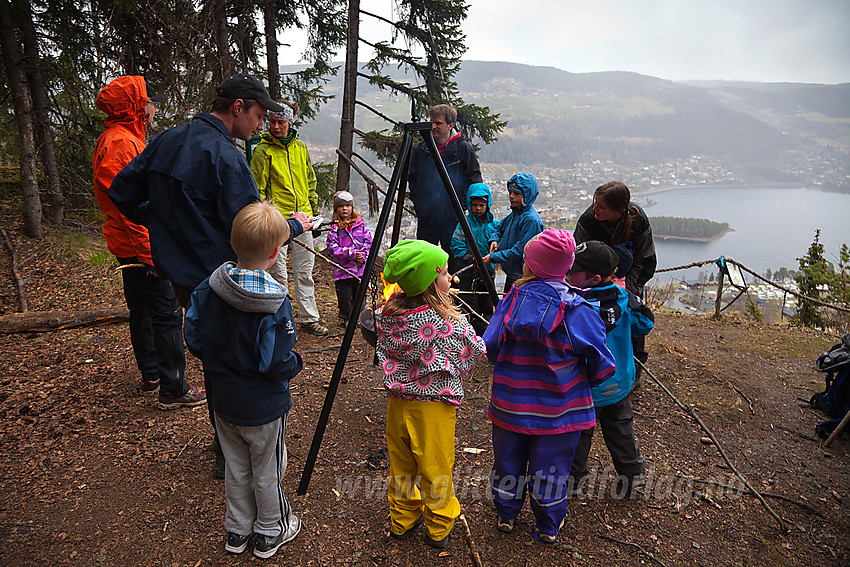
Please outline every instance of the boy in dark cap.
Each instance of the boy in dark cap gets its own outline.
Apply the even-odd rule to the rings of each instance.
[[[607,345],[615,358],[616,368],[615,374],[591,389],[597,420],[601,427],[603,436],[620,479],[624,479],[629,490],[644,484],[645,459],[641,457],[634,435],[633,424],[633,412],[628,398],[636,375],[632,339],[632,335],[647,335],[654,326],[654,315],[637,296],[613,283],[612,278],[621,260],[613,249],[604,243],[590,240],[577,245],[574,264],[569,273],[569,281],[574,287],[587,288],[583,297],[600,315],[606,327]],[[587,462],[594,428],[582,431],[570,472],[572,492],[578,495],[588,475]]]

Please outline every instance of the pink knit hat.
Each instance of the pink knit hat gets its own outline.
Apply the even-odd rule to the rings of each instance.
[[[546,279],[564,279],[569,271],[574,261],[574,254],[576,247],[574,237],[569,231],[550,227],[531,239],[524,247],[525,262],[536,276]]]

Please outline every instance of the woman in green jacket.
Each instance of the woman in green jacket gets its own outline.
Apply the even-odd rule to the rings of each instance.
[[[284,101],[279,101],[284,108],[283,112],[268,112],[269,131],[263,134],[251,160],[251,171],[259,190],[262,199],[271,201],[287,219],[296,212],[301,211],[312,217],[318,213],[317,203],[316,178],[306,145],[298,137],[297,131],[291,126],[297,112],[297,106]],[[313,239],[311,231],[306,231],[296,239],[307,246],[309,250],[297,245],[292,246],[293,291],[303,329],[312,334],[321,336],[328,334],[328,329],[321,323],[315,300],[312,273],[314,264]],[[276,262],[268,272],[287,290],[286,258],[288,246],[283,246]]]

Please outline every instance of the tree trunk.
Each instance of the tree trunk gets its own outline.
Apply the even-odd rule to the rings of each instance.
[[[47,188],[46,193],[47,201],[44,211],[46,220],[52,224],[60,224],[64,217],[64,198],[62,194],[54,145],[54,140],[49,118],[46,89],[42,71],[42,61],[40,57],[30,4],[27,0],[15,0],[16,21],[20,23],[26,62],[25,66],[32,99],[33,121],[42,163],[47,180]]]
[[[108,324],[127,321],[129,317],[129,312],[126,307],[109,308],[76,312],[70,312],[66,310],[58,310],[42,312],[11,313],[0,317],[0,334],[7,334],[27,332],[41,332],[87,326]]]
[[[355,106],[357,91],[357,85],[359,30],[359,10],[360,0],[349,0],[348,19],[348,31],[341,122],[340,131],[339,150],[346,156],[351,158],[353,151],[353,140],[355,116]],[[350,177],[350,166],[348,161],[340,158],[337,165],[337,175],[336,190],[340,191],[349,189]]]
[[[280,73],[278,61],[278,44],[276,35],[275,18],[275,4],[274,0],[264,0],[263,6],[264,26],[264,31],[266,44],[269,91],[271,98],[277,100],[281,99],[281,90]]]
[[[229,48],[229,36],[225,0],[213,0],[213,25],[215,41],[218,53],[221,72],[221,80],[228,78],[233,74]]]
[[[32,120],[30,114],[29,96],[25,74],[21,66],[21,58],[16,35],[11,6],[8,0],[0,0],[0,38],[9,87],[12,93],[15,117],[18,128],[20,152],[20,174],[22,190],[24,198],[24,229],[27,235],[36,238],[43,238],[43,228],[41,222],[42,209],[36,175],[36,160]]]

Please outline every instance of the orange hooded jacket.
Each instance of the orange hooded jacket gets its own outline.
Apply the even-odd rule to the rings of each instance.
[[[117,173],[145,148],[146,121],[144,111],[148,99],[145,79],[140,76],[121,76],[112,81],[100,91],[95,102],[96,106],[108,115],[103,124],[105,129],[98,139],[93,156],[94,187],[96,200],[100,208],[106,215],[103,231],[110,252],[118,258],[136,258],[140,262],[152,265],[148,231],[145,227],[131,222],[120,212],[108,196],[109,187]]]

